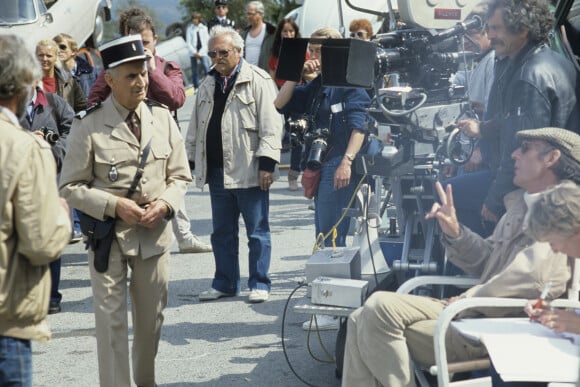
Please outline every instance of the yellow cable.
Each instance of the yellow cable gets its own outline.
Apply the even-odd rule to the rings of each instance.
[[[354,191],[347,206],[345,208],[341,215],[341,216],[333,226],[329,232],[323,235],[322,232],[317,236],[313,250],[313,253],[319,249],[325,246],[324,242],[330,235],[335,233],[338,226],[344,219],[348,210],[351,206],[355,199],[358,191],[362,185],[367,175],[368,174],[363,174]],[[333,239],[333,248],[335,248],[334,241]]]

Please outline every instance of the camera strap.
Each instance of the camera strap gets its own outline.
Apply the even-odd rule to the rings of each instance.
[[[126,197],[129,198],[135,193],[138,184],[143,174],[145,165],[150,151],[151,145],[151,138],[143,149],[141,159],[135,175],[131,185],[127,193]]]

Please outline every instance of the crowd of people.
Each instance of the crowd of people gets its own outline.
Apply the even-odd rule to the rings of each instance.
[[[99,48],[104,68],[100,72],[80,54],[77,42],[65,33],[37,43],[34,55],[26,51],[24,41],[14,36],[0,36],[0,125],[5,132],[2,157],[0,279],[0,345],[8,350],[0,352],[0,384],[32,385],[30,340],[46,340],[49,335],[45,314],[61,312],[60,255],[68,243],[86,239],[95,317],[99,375],[101,386],[131,386],[155,386],[155,362],[168,295],[169,249],[175,237],[180,253],[213,252],[215,275],[208,289],[199,295],[200,302],[238,296],[242,289],[239,256],[239,217],[243,218],[248,240],[250,304],[268,301],[271,287],[270,191],[285,143],[292,152],[287,187],[294,192],[303,169],[317,174],[320,182],[314,194],[314,234],[328,247],[346,247],[349,222],[341,217],[360,181],[352,165],[370,133],[368,111],[373,93],[362,89],[325,86],[322,79],[322,45],[326,40],[344,38],[338,30],[325,26],[311,33],[307,51],[295,57],[304,65],[296,79],[277,79],[283,40],[302,37],[294,19],[282,19],[276,26],[264,20],[265,10],[263,2],[250,0],[244,8],[248,26],[240,31],[228,17],[228,1],[215,0],[215,17],[204,24],[200,12],[193,12],[185,37],[190,52],[195,102],[184,139],[175,116],[186,97],[180,66],[156,55],[157,36],[152,18],[138,8],[127,9],[119,18],[119,37]],[[464,273],[479,278],[480,283],[450,300],[378,291],[348,317],[342,386],[415,386],[414,366],[434,365],[433,333],[437,318],[450,303],[467,297],[512,297],[536,299],[549,282],[548,300],[564,295],[571,275],[570,258],[580,254],[580,115],[576,92],[577,74],[572,64],[546,44],[554,21],[546,0],[489,0],[474,12],[485,21],[485,27],[466,31],[479,54],[477,66],[454,75],[453,84],[466,85],[475,115],[456,124],[465,135],[479,139],[472,160],[452,178],[434,184],[438,199],[424,219],[438,223],[447,258]],[[206,244],[193,234],[184,199],[187,183],[202,188],[208,184],[212,215],[211,244]],[[552,311],[548,303],[530,303],[524,312],[556,332],[580,333],[580,318],[575,311]],[[486,349],[453,331],[448,337],[449,361],[485,357]],[[315,155],[316,141],[292,141],[289,122],[306,116],[312,129],[326,128],[316,135],[324,139],[326,151]],[[375,35],[369,20],[356,19],[349,24],[350,38],[369,40]],[[129,359],[128,293],[131,297],[133,340],[131,366]],[[25,157],[28,168],[19,168],[8,160]],[[483,317],[490,311],[473,311],[461,317]],[[491,370],[496,385],[509,385]],[[46,200],[33,200],[40,193]]]

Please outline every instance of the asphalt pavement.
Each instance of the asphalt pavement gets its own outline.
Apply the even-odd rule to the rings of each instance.
[[[280,179],[272,185],[270,199],[270,222],[273,249],[270,269],[272,288],[269,301],[261,304],[247,303],[248,288],[244,289],[240,296],[211,302],[199,302],[199,294],[210,287],[215,267],[212,253],[196,254],[178,254],[176,242],[171,248],[169,295],[156,363],[156,378],[159,386],[305,386],[292,372],[284,353],[283,346],[292,367],[303,380],[314,386],[339,386],[340,382],[335,376],[335,365],[327,361],[334,352],[336,330],[310,334],[310,345],[301,325],[309,316],[294,312],[292,306],[306,295],[305,287],[298,289],[290,299],[291,294],[304,278],[304,264],[311,254],[314,241],[313,211],[307,208],[309,201],[303,197],[301,191],[287,191],[287,170],[281,169]],[[33,343],[33,386],[98,386],[98,373],[93,305],[86,252],[82,243],[67,247],[63,254],[61,288],[63,296],[62,313],[48,316],[53,338],[47,343]],[[211,230],[211,213],[209,193],[190,186],[186,195],[186,207],[191,220],[193,232],[208,243]],[[240,220],[240,263],[243,285],[247,284],[248,273],[247,240],[242,220]],[[193,98],[189,96],[185,105],[178,113],[183,132],[187,129]],[[288,164],[289,153],[283,155],[282,164]],[[284,341],[281,333],[284,323]]]

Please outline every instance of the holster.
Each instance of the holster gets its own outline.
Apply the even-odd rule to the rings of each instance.
[[[96,271],[100,273],[107,272],[109,260],[109,255],[112,243],[115,236],[115,218],[108,217],[103,221],[94,218],[78,210],[78,214],[81,230],[87,238],[86,243],[86,249],[90,247],[94,254],[94,266]]]

